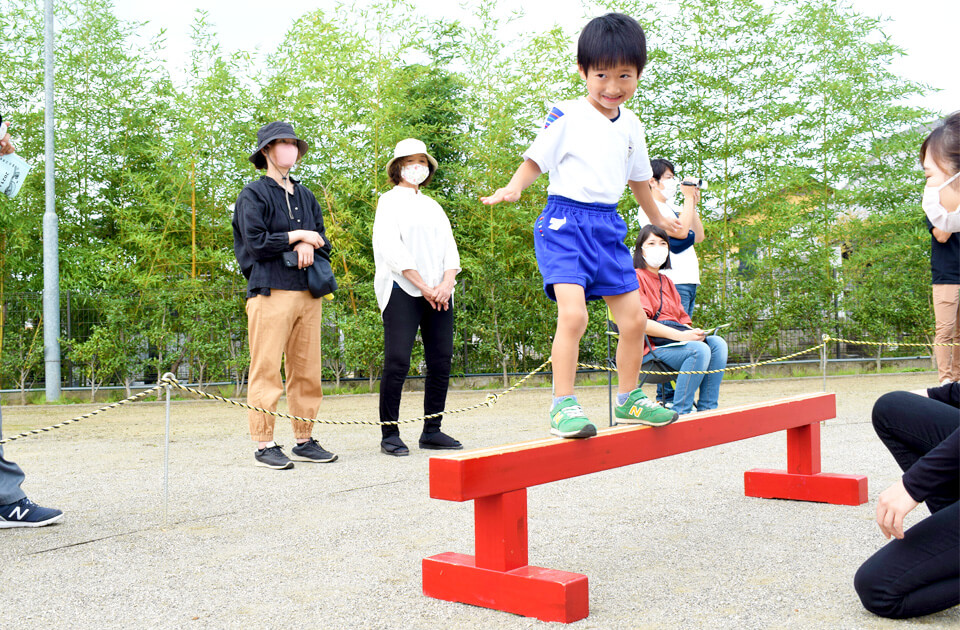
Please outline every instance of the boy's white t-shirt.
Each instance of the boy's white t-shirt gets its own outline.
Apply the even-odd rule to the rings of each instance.
[[[680,253],[670,252],[671,268],[660,271],[672,280],[674,284],[700,284],[699,262],[693,244]],[[673,219],[678,217],[681,209],[671,203],[654,200],[662,216]],[[642,227],[650,223],[642,209],[637,214],[638,223]]]
[[[619,117],[612,122],[584,98],[559,102],[551,109],[544,127],[522,157],[536,162],[542,172],[549,173],[548,194],[562,196],[585,203],[617,204],[628,181],[645,181],[653,177],[645,141],[644,128],[635,114],[621,106]]]

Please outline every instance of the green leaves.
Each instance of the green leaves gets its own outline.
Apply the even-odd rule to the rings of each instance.
[[[485,207],[477,199],[506,184],[553,102],[583,95],[573,53],[578,32],[555,27],[513,35],[513,13],[492,0],[475,1],[473,17],[461,23],[424,17],[406,0],[384,0],[360,7],[341,5],[301,15],[275,51],[227,53],[203,10],[197,12],[192,28],[193,47],[184,74],[173,74],[162,64],[163,42],[139,42],[136,25],[117,20],[107,0],[68,0],[58,3],[57,102],[57,209],[60,217],[61,285],[96,312],[102,328],[74,327],[70,355],[94,384],[104,377],[126,382],[147,363],[160,372],[183,363],[193,379],[245,381],[243,282],[233,258],[229,207],[244,184],[258,175],[247,160],[261,123],[288,119],[312,147],[296,171],[322,205],[341,291],[327,309],[326,366],[336,377],[380,371],[379,313],[370,288],[374,272],[370,235],[378,196],[390,187],[384,169],[397,141],[410,136],[424,140],[441,165],[427,190],[449,214],[464,265],[457,291],[457,340],[466,370],[507,372],[531,369],[548,354],[555,321],[554,306],[543,294],[533,252],[531,227],[546,199],[544,176],[517,203]],[[747,0],[684,0],[676,4],[629,0],[602,0],[585,8],[589,15],[617,9],[638,17],[648,36],[649,60],[631,107],[645,124],[651,157],[667,157],[685,174],[710,180],[702,202],[708,239],[698,246],[703,282],[698,293],[697,321],[732,321],[749,357],[774,352],[782,329],[833,329],[838,308],[850,333],[878,338],[930,332],[928,242],[916,203],[921,183],[914,155],[932,114],[904,105],[904,98],[929,88],[890,74],[889,62],[903,52],[882,33],[883,24],[828,0],[764,3]],[[42,14],[38,0],[0,0],[0,87],[18,152],[35,167],[17,200],[0,199],[0,297],[41,290],[40,218],[43,212]],[[27,382],[16,364],[34,366],[19,331],[4,323],[2,382]],[[593,309],[584,354],[605,354],[602,309]],[[620,210],[634,230],[635,203],[627,194]],[[894,297],[885,282],[904,288]]]

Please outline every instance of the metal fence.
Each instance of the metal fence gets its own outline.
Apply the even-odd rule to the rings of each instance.
[[[545,305],[535,317],[545,318],[539,331],[530,331],[529,339],[513,337],[509,347],[510,361],[493,362],[480,348],[490,341],[477,336],[477,322],[470,309],[482,298],[467,285],[458,286],[457,323],[452,373],[459,376],[522,375],[543,361],[551,353],[545,328],[552,332],[553,311]],[[172,371],[184,382],[197,382],[202,373],[189,347],[188,318],[195,319],[197,315],[189,312],[190,296],[175,296],[164,303],[148,304],[142,308],[144,318],[156,320],[165,333],[162,342],[153,342],[145,335],[131,337],[140,358],[134,373],[127,375],[125,384],[117,375],[105,377],[100,387],[155,383],[159,372]],[[6,293],[2,305],[2,347],[0,351],[0,389],[25,390],[43,387],[42,294],[38,293]],[[61,299],[62,388],[82,388],[90,386],[89,376],[75,356],[75,348],[89,339],[94,330],[106,325],[103,302],[112,296],[63,289]],[[380,365],[353,365],[344,349],[347,336],[357,334],[344,319],[349,300],[341,299],[324,305],[324,379],[343,381],[376,379]],[[750,332],[728,328],[719,333],[729,342],[729,364],[742,364],[784,356],[819,344],[821,331],[840,337],[839,319],[833,318],[816,330],[780,329],[759,355],[750,353]],[[229,365],[207,366],[207,381],[216,380],[243,385],[244,375],[240,366],[245,360],[246,322],[243,292],[216,295],[222,306],[216,343],[233,346]],[[608,359],[603,303],[591,303],[591,325],[581,344],[581,362],[605,365]],[[833,342],[827,349],[828,360],[868,359],[877,357],[877,347]],[[884,357],[917,355],[916,349],[882,348]],[[375,344],[380,338],[376,330],[369,327],[359,334],[376,337]],[[540,291],[539,283],[528,282],[531,291]],[[415,376],[418,371],[416,356],[411,368]],[[820,356],[813,354],[805,359],[816,360]]]

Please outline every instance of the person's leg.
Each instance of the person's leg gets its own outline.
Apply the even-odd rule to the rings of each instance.
[[[872,420],[875,431],[896,460],[902,470],[907,471],[917,460],[939,444],[960,426],[960,412],[950,405],[922,396],[903,391],[886,393],[875,402],[872,412]],[[931,497],[926,502],[931,511],[937,511],[957,499],[958,488],[954,487],[951,496],[950,491],[943,497]]]
[[[557,307],[557,325],[552,347],[552,355],[554,390],[554,397],[574,396],[574,385],[579,354],[579,344],[588,324],[588,315],[583,287],[575,284],[553,284]],[[621,339],[624,332],[621,324]]]
[[[604,297],[605,301],[618,324],[620,332],[616,353],[618,384],[618,392],[622,394],[632,392],[637,388],[647,321],[640,297],[639,291],[635,290],[624,294]]]
[[[680,296],[682,308],[692,319],[695,304],[697,285],[695,284],[688,284],[675,284],[676,288]]]
[[[708,366],[710,355],[710,349],[705,342],[690,341],[678,346],[656,348],[656,356],[674,369],[684,372],[704,371]],[[695,396],[704,376],[700,374],[679,374],[676,380],[676,389],[673,410],[681,415],[691,412]]]
[[[933,305],[936,324],[934,342],[939,343],[950,343],[956,341],[955,336],[958,325],[958,303],[960,303],[960,293],[958,285],[944,285],[934,284],[932,288]],[[957,380],[957,373],[960,367],[954,365],[955,348],[948,346],[934,346],[934,353],[937,364],[939,382]]]
[[[63,519],[63,512],[58,509],[42,507],[30,501],[20,487],[25,477],[23,472],[18,465],[5,459],[2,445],[0,445],[0,529],[28,527],[39,527],[53,524],[59,522]],[[0,412],[0,439],[3,439],[2,422],[2,412]]]
[[[2,445],[0,445],[0,506],[16,503],[26,497],[25,493],[21,490],[21,485],[25,478],[25,476],[21,468],[15,463],[5,459]],[[2,411],[0,411],[0,440],[3,435],[2,428]]]
[[[957,345],[951,346],[953,351],[951,364],[953,369],[950,378],[953,382],[960,382],[960,286],[954,294],[956,298],[955,307],[955,314],[954,318],[956,323],[953,331],[952,340]]]
[[[248,299],[246,303],[250,356],[250,364],[247,401],[250,405],[273,411],[283,392],[283,385],[280,372],[283,352],[295,317],[294,308],[296,292],[273,290],[269,296],[259,295]],[[274,439],[274,416],[251,410],[248,415],[251,438],[258,443],[261,449]]]
[[[699,398],[696,405],[698,411],[713,409],[718,407],[719,392],[724,373],[716,372],[704,376],[699,389]],[[710,356],[706,371],[720,370],[726,367],[727,357],[727,345],[724,339],[718,336],[709,336],[704,340],[710,351]]]
[[[452,361],[454,320],[454,311],[452,306],[447,310],[437,310],[427,308],[421,321],[420,331],[423,342],[426,367],[424,402],[424,415],[441,412],[445,407]],[[424,424],[424,433],[433,433],[440,430],[442,417],[427,419]]]
[[[296,309],[298,314],[285,347],[284,369],[286,373],[286,386],[289,412],[293,415],[306,418],[316,418],[323,397],[322,386],[322,298],[313,298],[308,291],[298,292]],[[338,456],[324,449],[311,435],[314,423],[291,420],[296,443],[292,450],[292,457],[297,460],[318,463],[329,463],[337,460]]]
[[[426,304],[425,299],[412,297],[399,288],[394,287],[387,305],[382,314],[384,333],[384,361],[380,387],[379,404],[379,422],[392,422],[398,420],[402,391],[409,369],[412,350],[421,319],[422,311],[419,300]],[[399,435],[399,427],[395,425],[381,425],[382,439]]]
[[[921,521],[906,531],[903,539],[895,539],[879,550],[860,567],[854,578],[855,589],[866,609],[880,616],[901,619],[931,614],[960,604],[960,504],[955,502]]]

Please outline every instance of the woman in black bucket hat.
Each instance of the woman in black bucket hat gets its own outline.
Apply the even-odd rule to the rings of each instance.
[[[298,137],[289,122],[270,122],[259,129],[257,136],[257,147],[249,159],[257,169],[266,170],[266,175],[246,185],[237,198],[233,219],[234,251],[242,271],[248,282],[246,296],[250,357],[248,404],[274,411],[284,388],[280,370],[283,358],[289,413],[300,417],[315,418],[321,402],[321,331],[322,299],[310,292],[307,270],[319,255],[329,259],[330,246],[326,237],[321,209],[312,192],[290,175],[290,171],[309,149],[307,143]],[[254,457],[258,465],[276,469],[292,468],[293,464],[273,438],[274,416],[252,410],[249,414],[250,435],[259,445]],[[325,463],[336,461],[337,456],[323,449],[311,435],[313,423],[291,421],[297,445],[291,451],[295,460]]]

